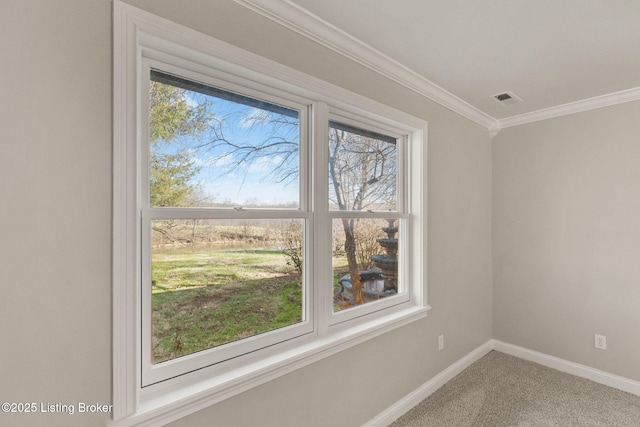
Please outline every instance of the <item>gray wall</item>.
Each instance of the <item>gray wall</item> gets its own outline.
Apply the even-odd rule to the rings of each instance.
[[[110,1],[3,1],[0,5],[0,320],[0,402],[68,403],[87,402],[110,403],[110,328],[111,150],[111,84]],[[0,426],[82,426],[97,425],[105,416],[50,414],[0,414]]]
[[[107,0],[4,0],[0,2],[0,50],[2,54],[2,78],[0,82],[0,120],[2,151],[0,158],[0,218],[2,241],[0,248],[0,325],[4,326],[0,347],[0,401],[59,403],[96,402],[111,403],[111,280],[110,273],[111,221],[111,2]],[[428,172],[428,297],[433,309],[427,318],[297,371],[174,423],[181,426],[360,425],[484,342],[491,338],[491,145],[485,129],[349,61],[258,16],[228,0],[129,1],[135,5],[382,102],[429,121]],[[108,415],[0,414],[1,426],[100,426]],[[437,351],[437,335],[445,334],[446,350]]]
[[[494,285],[494,338],[636,380],[640,378],[640,102],[634,102],[502,130],[493,142],[494,194]],[[594,349],[594,333],[606,335],[608,350]]]

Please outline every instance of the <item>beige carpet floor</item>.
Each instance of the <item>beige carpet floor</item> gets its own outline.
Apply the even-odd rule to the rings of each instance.
[[[476,362],[393,423],[392,427],[509,427],[514,426],[609,427],[640,427],[640,397],[597,383],[498,352],[492,351]]]

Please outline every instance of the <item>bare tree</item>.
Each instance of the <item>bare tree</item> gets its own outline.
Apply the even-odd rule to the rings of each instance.
[[[341,211],[386,210],[395,208],[397,161],[396,141],[385,137],[377,137],[371,133],[353,128],[336,125],[330,127],[329,138],[329,201],[332,208]],[[299,173],[298,161],[299,155],[299,143],[297,137],[298,119],[289,115],[266,111],[260,111],[242,119],[245,124],[264,137],[259,143],[234,140],[233,135],[228,135],[224,125],[232,119],[217,112],[210,131],[210,139],[196,148],[205,152],[214,148],[224,148],[224,154],[216,159],[228,165],[228,172],[240,170],[263,158],[278,159],[266,175],[281,183],[295,181]],[[356,225],[358,220],[353,218],[344,218],[341,223],[345,235],[344,248],[352,281],[355,305],[364,303],[357,258],[357,241]],[[234,160],[226,163],[225,158]]]
[[[264,178],[273,178],[278,183],[290,183],[297,179],[299,172],[299,122],[297,115],[253,109],[252,113],[243,115],[238,112],[227,113],[217,112],[211,120],[208,137],[194,147],[201,155],[206,155],[215,149],[224,149],[223,154],[218,155],[213,159],[214,163],[226,165],[228,172],[248,171],[250,166],[263,159],[267,159],[274,165]],[[246,136],[242,139],[237,138],[227,124],[241,122],[243,128],[261,137],[260,142],[249,141]]]
[[[330,200],[340,211],[359,211],[376,208],[388,207],[394,204],[396,179],[396,146],[392,143],[335,127],[330,127],[329,147],[329,174],[331,183]],[[357,218],[343,218],[342,224],[345,235],[345,242],[344,246],[352,284],[355,304],[361,304],[365,302],[363,297],[357,258],[356,226]]]

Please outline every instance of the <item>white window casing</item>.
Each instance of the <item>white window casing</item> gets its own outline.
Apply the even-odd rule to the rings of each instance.
[[[128,5],[114,0],[114,35],[113,259],[113,419],[109,424],[114,426],[163,425],[292,371],[426,316],[429,307],[426,302],[426,122],[394,109]],[[148,350],[150,307],[145,298],[150,292],[150,267],[143,257],[150,253],[150,220],[164,217],[189,219],[254,218],[299,218],[305,223],[304,305],[305,315],[301,323],[224,346],[152,365]],[[278,103],[300,111],[300,208],[293,210],[248,210],[229,211],[179,208],[163,209],[150,207],[144,201],[148,191],[146,152],[149,71],[152,67],[189,79]],[[331,284],[331,220],[344,217],[385,218],[382,212],[329,211],[328,206],[327,144],[329,120],[343,122],[395,137],[398,141],[398,210],[386,215],[398,219],[400,228],[400,251],[403,257],[399,274],[402,287],[398,295],[334,313],[332,307],[332,292],[323,284]]]

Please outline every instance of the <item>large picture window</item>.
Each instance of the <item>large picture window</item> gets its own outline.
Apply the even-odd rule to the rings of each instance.
[[[311,195],[301,187],[308,179],[302,175],[310,170],[306,157],[310,141],[306,124],[308,108],[255,90],[234,85],[234,91],[206,82],[207,78],[173,66],[173,73],[160,70],[165,64],[150,60],[144,62],[146,72],[141,87],[148,88],[148,95],[141,94],[142,130],[140,168],[142,172],[138,187],[142,202],[142,324],[143,386],[245,354],[311,332],[309,281],[304,275],[305,244],[313,239],[306,230],[312,216],[308,208]],[[184,356],[191,356],[187,363],[174,363]]]
[[[115,1],[114,32],[114,232],[113,243],[114,425],[169,421],[345,349],[426,316],[424,258],[425,215],[423,203],[425,123],[406,114],[165,21]]]

